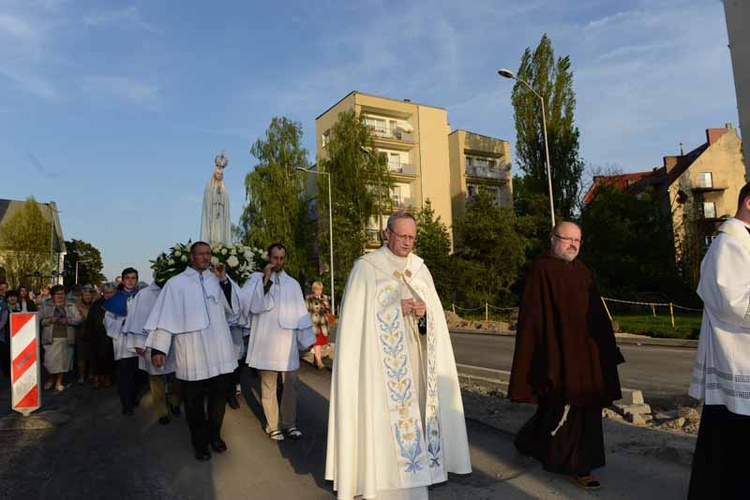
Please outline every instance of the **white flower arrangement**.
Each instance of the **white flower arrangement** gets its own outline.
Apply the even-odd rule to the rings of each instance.
[[[211,267],[223,264],[228,274],[240,287],[254,271],[261,270],[265,263],[265,252],[259,249],[238,244],[230,247],[226,247],[222,245],[216,245],[212,247]],[[162,253],[155,259],[151,261],[151,268],[154,272],[154,279],[161,287],[170,278],[183,272],[189,264],[190,247],[192,243],[188,241],[187,243],[179,243]]]

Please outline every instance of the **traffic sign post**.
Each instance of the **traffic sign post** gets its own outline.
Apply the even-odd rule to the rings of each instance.
[[[41,392],[40,388],[41,374],[41,369],[38,330],[38,323],[36,319],[36,313],[11,313],[10,318],[11,335],[10,339],[11,361],[12,409],[26,416],[41,407]]]

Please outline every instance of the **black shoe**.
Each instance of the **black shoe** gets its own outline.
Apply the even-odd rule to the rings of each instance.
[[[134,413],[133,407],[125,406],[122,409],[122,414],[128,416],[132,416]]]
[[[222,453],[227,450],[227,446],[225,442],[221,439],[220,438],[210,442],[211,447],[214,451],[218,453]]]
[[[158,419],[158,423],[161,425],[168,425],[170,422],[170,418],[167,416],[163,416],[165,417],[161,417]]]
[[[239,400],[238,402],[237,396],[234,392],[228,396],[227,397],[227,402],[230,408],[235,409],[239,409],[240,407]]]
[[[195,455],[196,460],[201,461],[209,461],[211,458],[211,454],[209,450],[208,449],[205,449],[201,450],[195,450]]]

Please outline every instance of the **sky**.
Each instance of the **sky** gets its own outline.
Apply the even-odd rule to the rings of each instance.
[[[577,101],[576,123],[580,131],[580,153],[587,165],[630,172],[661,166],[663,156],[678,153],[680,141],[687,151],[705,142],[705,129],[738,121],[723,5],[720,0],[421,0],[411,2],[379,0],[294,0],[275,2],[168,0],[0,0],[0,198],[56,201],[65,237],[88,241],[101,250],[108,279],[133,264],[147,278],[149,261],[174,243],[198,238],[203,190],[212,173],[214,156],[225,149],[230,162],[225,172],[234,223],[245,205],[244,177],[258,162],[248,153],[252,143],[263,136],[273,116],[284,116],[301,124],[311,163],[315,161],[315,118],[352,90],[446,108],[451,127],[509,140],[514,152],[515,138],[511,102],[512,81],[497,77],[498,67],[518,68],[523,51],[548,34],[558,56],[571,56]]]

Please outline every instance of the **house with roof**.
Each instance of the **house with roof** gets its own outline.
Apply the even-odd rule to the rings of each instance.
[[[63,284],[62,272],[66,250],[64,237],[59,216],[60,212],[54,202],[36,202],[45,221],[49,222],[52,232],[48,248],[50,259],[48,268],[38,270],[38,274],[29,277],[30,286],[38,287],[45,283]],[[0,225],[7,221],[22,209],[26,201],[20,200],[0,199]],[[4,252],[0,247],[0,280],[7,280],[6,271],[3,266]]]
[[[673,156],[665,156],[661,167],[646,171],[610,176],[596,176],[592,185],[584,197],[584,207],[596,198],[597,190],[604,186],[614,187],[640,198],[649,197],[658,203],[665,214],[671,214],[672,236],[675,242],[675,255],[684,268],[691,267],[696,272],[705,251],[715,235],[720,224],[735,213],[739,192],[746,182],[741,142],[736,130],[729,123],[722,128],[711,128],[706,130],[706,142],[688,152]]]

